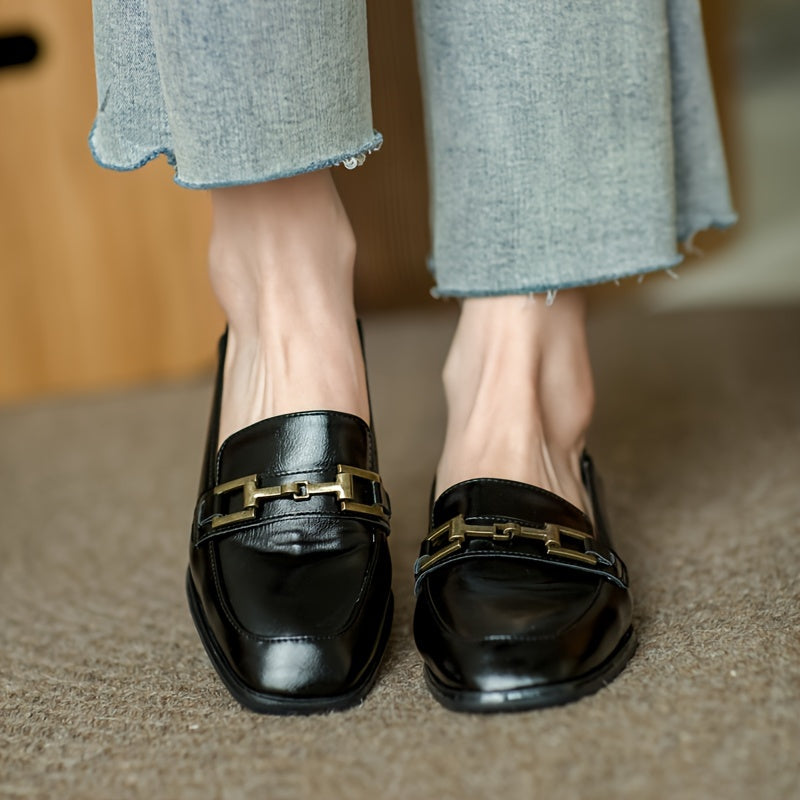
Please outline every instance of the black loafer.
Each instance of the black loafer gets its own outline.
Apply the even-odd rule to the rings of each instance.
[[[260,421],[230,436],[216,452],[226,339],[223,335],[200,494],[192,527],[187,591],[191,613],[210,660],[234,698],[252,711],[281,714],[313,713],[345,708],[360,703],[372,686],[388,637],[392,618],[391,567],[387,542],[389,501],[377,472],[377,459],[371,429],[362,419],[345,413],[322,411],[288,414]]]
[[[592,506],[594,524],[585,513],[552,493],[524,483],[492,479],[469,480],[450,487],[433,503],[430,529],[415,567],[417,602],[414,621],[414,638],[425,663],[424,674],[431,693],[446,707],[455,711],[490,712],[524,710],[570,702],[600,689],[622,670],[634,652],[636,642],[631,623],[632,606],[625,565],[611,548],[591,460],[585,455],[582,464],[583,478]]]

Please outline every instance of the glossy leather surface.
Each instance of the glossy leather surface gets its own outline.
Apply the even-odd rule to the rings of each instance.
[[[285,498],[260,503],[255,519],[212,530],[206,503],[200,501],[191,532],[189,601],[200,635],[221,678],[239,701],[254,710],[281,713],[320,711],[358,703],[369,688],[383,652],[391,620],[391,568],[387,543],[388,521],[341,509],[334,495],[319,495],[301,501]],[[220,367],[200,491],[201,498],[217,485],[255,473],[269,486],[296,480],[331,481],[340,463],[377,473],[377,460],[371,430],[361,418],[339,412],[319,411],[282,415],[258,422],[230,436],[216,452],[224,340],[220,344]]]
[[[536,528],[552,522],[594,535],[594,543],[588,550],[599,554],[596,567],[547,555],[541,542],[497,542],[486,539],[468,539],[462,549],[418,574],[414,635],[426,666],[428,680],[440,700],[458,710],[462,698],[470,710],[501,710],[504,703],[522,708],[566,702],[588,692],[586,676],[593,676],[592,691],[600,686],[602,673],[620,670],[620,647],[631,635],[631,604],[625,568],[611,547],[599,498],[592,464],[587,455],[583,463],[583,476],[593,507],[595,524],[581,511],[555,495],[527,484],[491,479],[476,479],[455,485],[441,495],[431,509],[431,530],[461,513],[468,522],[482,525],[508,520]],[[430,548],[423,544],[421,562]]]

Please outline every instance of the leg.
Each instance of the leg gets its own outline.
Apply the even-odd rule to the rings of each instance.
[[[213,190],[213,227],[209,258],[212,286],[227,316],[229,327],[219,439],[220,445],[230,434],[264,418],[297,411],[328,409],[352,413],[369,422],[369,409],[364,370],[353,302],[354,235],[328,170],[255,185]]]
[[[418,41],[430,159],[433,241],[431,263],[440,295],[466,298],[444,376],[449,413],[447,437],[436,477],[439,492],[458,481],[483,476],[518,479],[551,490],[582,508],[586,506],[578,465],[593,407],[592,382],[585,339],[583,302],[568,288],[673,265],[680,259],[674,244],[710,223],[724,225],[734,221],[703,46],[697,0],[648,0],[639,4],[615,2],[594,8],[556,1],[416,0]],[[553,306],[525,298],[527,293],[559,290]]]
[[[450,414],[447,437],[437,476],[439,491],[462,479],[482,476],[514,478],[542,486],[585,508],[578,466],[593,403],[581,300],[564,289],[676,264],[675,232],[685,237],[712,220],[724,225],[732,220],[721,148],[702,52],[702,33],[694,0],[649,0],[636,6],[617,2],[593,10],[546,0],[540,3],[417,0],[416,9],[431,166],[433,246],[431,261],[439,294],[467,298],[444,376]],[[525,300],[524,293],[560,290],[553,306]],[[670,92],[671,65],[680,86],[674,98]]]
[[[188,4],[174,0],[95,0],[99,108],[90,143],[99,162],[132,170],[162,152],[174,163],[179,184],[212,190],[213,230],[209,256],[212,285],[228,318],[228,332],[220,341],[220,358],[199,495],[193,519],[186,589],[192,616],[211,661],[231,694],[250,710],[280,714],[325,711],[357,705],[371,688],[386,645],[392,617],[391,567],[387,542],[389,507],[379,476],[352,292],[354,235],[326,167],[339,163],[352,168],[382,141],[372,128],[364,0],[219,3],[209,0]]]
[[[439,294],[466,298],[444,373],[449,417],[429,529],[416,565],[415,639],[425,661],[425,677],[435,697],[450,709],[466,711],[525,709],[568,702],[603,687],[624,668],[635,647],[626,570],[611,545],[592,464],[583,447],[594,404],[582,296],[574,287],[677,264],[675,240],[709,224],[733,221],[712,103],[702,101],[705,69],[696,0],[652,0],[591,5],[513,0],[417,0],[419,44],[431,162],[433,249],[431,260]],[[559,290],[552,305],[529,295]],[[671,75],[678,74],[680,91],[671,95]]]
[[[488,476],[522,481],[550,490],[581,508],[587,507],[578,467],[594,403],[593,386],[585,332],[585,296],[580,290],[563,291],[549,308],[542,297],[515,295],[465,299],[456,333],[443,374],[448,407],[448,424],[445,443],[437,474],[437,486],[442,490],[460,481]]]
[[[210,253],[212,283],[230,321],[221,359],[191,553],[187,591],[194,620],[213,665],[234,697],[249,709],[270,713],[308,713],[347,708],[360,702],[372,686],[388,637],[392,615],[391,568],[387,543],[388,507],[380,488],[375,446],[369,426],[369,404],[352,292],[354,249],[353,233],[327,170],[251,186],[213,190],[214,222]],[[239,487],[254,479],[255,497],[241,517],[247,491]]]

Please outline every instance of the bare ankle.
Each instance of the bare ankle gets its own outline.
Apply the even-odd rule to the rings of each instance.
[[[523,296],[466,300],[443,375],[448,405],[448,428],[437,480],[441,489],[454,482],[475,477],[508,478],[536,484],[559,494],[580,507],[585,506],[579,475],[579,456],[591,416],[594,398],[586,342],[582,299],[566,294],[549,307],[541,300]]]
[[[356,248],[353,231],[329,174],[325,171],[262,184],[212,191],[213,224],[209,250],[209,267],[212,286],[232,326],[255,331],[263,319],[289,307],[294,314],[307,312],[312,317],[323,303],[332,310],[352,308],[353,273]]]
[[[327,171],[259,185],[213,190],[214,223],[208,258],[212,285],[229,322],[229,348],[224,377],[220,439],[241,428],[266,417],[296,411],[322,409],[346,411],[368,420],[368,398],[353,301],[353,274],[355,247],[353,231]]]

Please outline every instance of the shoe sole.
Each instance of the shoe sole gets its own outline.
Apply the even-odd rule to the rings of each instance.
[[[452,711],[471,713],[492,713],[524,711],[567,704],[598,691],[620,674],[635,652],[637,645],[635,634],[631,626],[613,653],[605,662],[589,672],[568,681],[500,691],[486,692],[471,690],[458,690],[442,684],[425,665],[424,677],[429,690],[435,699],[446,708]]]
[[[323,697],[294,697],[257,692],[243,683],[230,667],[206,622],[189,570],[187,570],[186,589],[191,615],[208,657],[223,683],[237,702],[249,710],[259,713],[277,715],[309,715],[343,710],[359,705],[370,691],[376,679],[389,636],[393,614],[393,596],[390,592],[375,653],[360,682],[356,687],[343,694]]]

